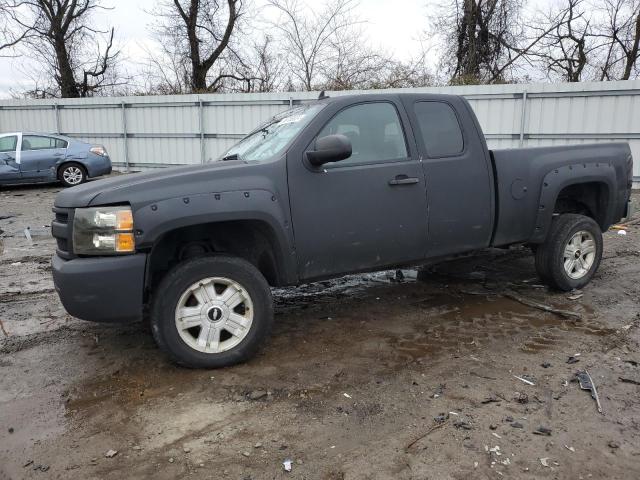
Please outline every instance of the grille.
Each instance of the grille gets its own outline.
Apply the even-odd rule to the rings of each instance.
[[[54,207],[53,211],[55,215],[51,228],[52,234],[57,243],[57,254],[62,258],[68,259],[73,257],[72,239],[73,209]]]

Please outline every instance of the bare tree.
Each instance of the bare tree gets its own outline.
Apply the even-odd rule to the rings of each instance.
[[[336,37],[331,43],[331,53],[328,58],[320,67],[324,81],[320,87],[325,90],[380,89],[389,88],[418,87],[433,85],[435,81],[429,67],[426,52],[414,59],[403,61],[394,59],[390,54],[368,47],[367,42],[363,41],[364,33],[360,28],[349,28],[336,33]]]
[[[317,86],[325,90],[346,90],[371,88],[374,83],[381,83],[381,78],[390,64],[390,60],[381,53],[367,46],[367,42],[363,41],[364,33],[361,28],[356,27],[339,29],[328,42],[327,52],[324,59],[318,66],[318,70],[323,78],[322,83]]]
[[[157,12],[153,12],[157,19],[154,31],[161,46],[161,54],[152,58],[152,63],[161,70],[161,76],[167,80],[167,85],[174,85],[174,90],[196,92],[217,91],[221,89],[225,81],[236,77],[235,73],[226,71],[230,64],[239,59],[233,46],[233,39],[240,27],[239,23],[243,14],[243,0],[164,0]]]
[[[30,34],[30,29],[23,26],[13,19],[21,18],[18,9],[14,2],[4,0],[0,0],[0,56],[6,56],[8,52],[26,38]]]
[[[291,77],[296,79],[304,90],[310,91],[323,82],[319,78],[321,66],[330,60],[332,53],[332,45],[338,35],[358,23],[352,16],[353,10],[357,4],[356,0],[329,0],[322,5],[320,9],[315,9],[302,5],[299,0],[267,0],[280,13],[280,17],[274,26],[281,34],[281,46],[287,54],[287,59]]]
[[[523,26],[521,16],[522,0],[447,0],[441,4],[438,12],[433,19],[434,30],[442,37],[444,47],[442,64],[449,74],[453,83],[480,83],[499,80],[505,69],[501,67],[508,62],[523,36]]]
[[[637,62],[640,55],[640,0],[599,0],[599,17],[605,18],[597,26],[596,36],[603,41],[603,48],[604,52],[596,61],[600,80],[613,80],[617,79],[626,80],[638,74]]]
[[[584,0],[564,0],[542,19],[538,21],[540,25],[547,24],[553,27],[529,55],[551,78],[556,77],[564,81],[573,82],[579,82],[592,75],[589,71],[591,57],[602,47],[602,43],[598,42],[591,17],[587,10],[588,6]],[[559,17],[562,21],[558,22]]]
[[[100,31],[91,24],[91,15],[95,10],[106,9],[95,0],[12,0],[10,5],[15,9],[11,19],[30,32],[25,42],[25,47],[32,58],[37,59],[42,69],[39,74],[52,79],[52,84],[44,86],[42,91],[30,92],[37,96],[85,97],[94,95],[107,88],[117,84],[114,72],[118,53],[113,49],[114,29]],[[19,9],[29,12],[21,17],[15,13]]]
[[[242,79],[236,85],[242,85],[241,91],[246,92],[270,92],[282,90],[285,86],[285,82],[286,66],[284,60],[284,55],[271,35],[265,34],[260,40],[254,40],[248,49],[238,56],[242,59],[242,62],[238,62],[236,69]]]

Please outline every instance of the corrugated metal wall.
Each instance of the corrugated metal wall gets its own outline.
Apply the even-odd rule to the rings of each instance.
[[[0,101],[0,132],[17,131],[56,132],[107,146],[116,167],[138,170],[175,165],[198,163],[216,158],[253,128],[273,115],[294,105],[317,98],[317,93],[294,92],[290,93],[194,95],[50,100],[14,100]],[[448,87],[434,87],[392,91],[404,91],[459,94],[467,97],[479,119],[491,148],[502,148],[612,141],[629,141],[635,158],[634,179],[640,183],[640,80],[632,81],[568,84],[505,85]],[[327,92],[331,95],[376,92]]]

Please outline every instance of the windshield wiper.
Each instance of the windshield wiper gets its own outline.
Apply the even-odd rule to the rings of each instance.
[[[234,153],[225,156],[220,160],[224,161],[239,160],[241,159],[239,154],[238,153]]]

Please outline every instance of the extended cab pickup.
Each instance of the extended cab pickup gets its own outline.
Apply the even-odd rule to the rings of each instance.
[[[357,272],[424,264],[489,247],[528,243],[535,252],[537,274],[552,287],[565,291],[585,286],[598,268],[602,253],[602,231],[626,215],[632,182],[632,158],[628,144],[615,143],[490,151],[470,105],[462,97],[420,94],[381,94],[323,98],[280,114],[250,133],[216,162],[91,182],[57,194],[52,232],[59,246],[53,260],[54,284],[65,307],[73,316],[92,321],[127,321],[139,319],[148,311],[155,341],[176,362],[191,367],[218,367],[242,361],[253,355],[272,326],[273,310],[270,286],[292,285]]]

